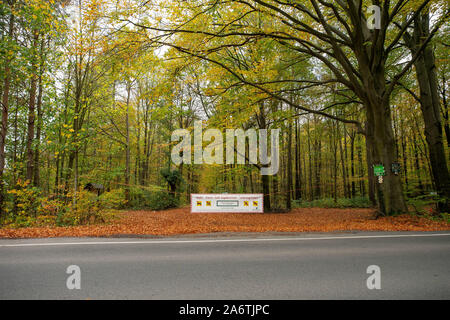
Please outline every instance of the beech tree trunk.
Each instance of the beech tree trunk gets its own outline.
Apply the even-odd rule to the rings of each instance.
[[[375,180],[375,191],[379,208],[381,214],[390,215],[400,213],[407,212],[407,208],[403,193],[402,183],[399,175],[393,174],[391,170],[392,164],[397,161],[396,147],[392,127],[390,112],[390,107],[387,101],[382,100],[371,102],[367,109],[367,113],[368,121],[374,123],[373,127],[369,125],[368,129],[374,131],[368,133],[367,137],[370,148],[372,161],[372,165],[381,164],[384,166],[386,175],[383,178],[382,184]]]
[[[436,190],[440,198],[438,205],[438,209],[442,212],[450,212],[450,177],[447,165],[446,155],[444,150],[440,102],[434,52],[430,44],[422,52],[415,63],[416,75],[420,90],[420,104],[425,126],[425,136],[429,151],[432,174]],[[423,39],[427,38],[429,34],[429,12],[425,13],[417,17],[414,22],[414,32],[412,36],[406,34],[405,39],[413,55],[418,51],[422,44]]]

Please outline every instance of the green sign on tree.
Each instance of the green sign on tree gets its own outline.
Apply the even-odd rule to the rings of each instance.
[[[384,176],[385,174],[385,169],[383,165],[374,165],[373,167],[374,171],[374,175],[377,176]]]

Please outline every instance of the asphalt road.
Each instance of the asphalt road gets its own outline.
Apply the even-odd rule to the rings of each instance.
[[[125,238],[116,239],[94,238],[0,240],[0,299],[450,299],[450,232],[429,233],[376,233],[298,234],[280,235],[276,234],[190,237],[155,239]],[[371,265],[379,265],[381,273],[381,289],[368,290],[366,282],[368,277],[367,268]],[[66,272],[68,265],[80,266],[80,289],[69,290],[65,284],[69,276]]]

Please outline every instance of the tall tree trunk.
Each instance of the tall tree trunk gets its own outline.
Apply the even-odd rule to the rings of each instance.
[[[310,124],[310,120],[308,116],[307,121],[307,136],[308,156],[309,154],[308,161],[308,167],[309,171],[308,178],[310,192],[309,193],[309,199],[311,202],[314,198],[314,192],[312,184],[312,156],[311,151]]]
[[[33,185],[39,188],[40,181],[39,160],[40,150],[39,152],[40,146],[41,133],[43,117],[42,110],[42,100],[43,90],[42,79],[44,64],[43,49],[44,51],[44,40],[41,40],[40,53],[39,57],[40,57],[39,75],[38,82],[38,87],[37,110],[37,118],[36,139],[35,137],[36,143],[34,157],[34,172]]]
[[[345,158],[343,150],[342,141],[341,137],[340,130],[339,126],[337,127],[338,133],[339,143],[338,141],[339,147],[341,160],[342,172],[343,184],[344,194],[344,198],[349,198],[348,190],[347,185],[347,171],[345,163]]]
[[[302,170],[301,159],[300,154],[301,156],[301,150],[300,129],[298,123],[298,119],[296,119],[295,122],[295,159],[296,166],[295,179],[295,199],[297,200],[301,199],[302,195]]]
[[[350,146],[351,150],[350,151],[351,171],[351,196],[353,199],[356,195],[356,191],[355,172],[355,166],[354,159],[355,161],[354,150],[355,138],[355,134],[353,131],[352,134],[350,137]]]
[[[337,141],[335,124],[333,121],[332,126],[333,130],[330,136],[332,137],[332,142],[331,142],[333,154],[333,194],[334,202],[337,203],[338,194],[337,187],[337,176],[338,172],[337,159]]]
[[[39,36],[39,32],[35,29],[33,32],[33,47],[32,70],[31,81],[29,95],[28,123],[27,128],[27,141],[26,148],[27,152],[26,169],[26,179],[32,182],[33,176],[34,165],[33,152],[34,154],[33,146],[35,123],[36,91],[38,78],[37,71],[37,48]]]
[[[270,180],[268,175],[263,175],[262,177],[263,197],[264,207],[264,211],[267,212],[271,210],[270,189]],[[266,120],[265,116],[264,103],[261,103],[259,107],[258,120],[259,125],[259,129],[266,129]],[[276,179],[276,177],[272,176],[271,177]]]
[[[445,73],[442,76],[442,87],[441,91],[442,103],[442,114],[444,121],[444,128],[447,142],[447,146],[449,150],[450,148],[450,127],[449,108],[447,98],[446,88],[447,84]]]
[[[400,213],[407,212],[407,208],[403,193],[402,184],[400,178],[391,171],[392,163],[397,161],[397,157],[391,119],[389,101],[386,99],[375,99],[375,101],[370,101],[367,107],[368,111],[367,113],[368,121],[374,124],[366,129],[373,131],[367,134],[368,143],[371,153],[372,162],[371,165],[380,164],[384,166],[386,175],[383,178],[383,183],[376,182],[375,187],[377,198],[378,206],[381,214],[390,215]]]
[[[438,207],[441,212],[450,212],[450,177],[447,165],[447,161],[444,149],[442,131],[441,110],[435,61],[435,57],[432,46],[429,44],[421,53],[419,57],[415,62],[416,74],[420,89],[420,104],[425,126],[425,136],[429,151],[432,174],[437,193],[441,199],[438,203]],[[414,22],[414,32],[412,36],[405,36],[406,41],[412,53],[415,54],[422,45],[423,40],[429,36],[430,28],[429,24],[430,22],[429,12],[425,12],[417,17]]]
[[[423,184],[422,183],[420,170],[421,170],[419,157],[419,153],[417,144],[415,131],[413,129],[413,141],[414,151],[415,165],[416,173],[418,180],[418,187],[420,191],[420,194],[423,194],[424,190]]]
[[[288,132],[287,147],[287,172],[286,179],[287,183],[286,202],[286,209],[290,211],[291,209],[291,204],[292,182],[292,131],[292,120],[289,120]]]
[[[130,101],[131,85],[130,83],[127,83],[127,90],[126,111],[126,120],[125,118],[126,126],[126,158],[125,179],[125,199],[129,204],[130,198],[130,190],[129,186],[130,180],[130,144],[129,123],[129,105]]]
[[[406,136],[404,128],[404,124],[402,120],[401,123],[401,139],[402,155],[404,171],[404,178],[406,189],[407,191],[409,182],[408,177],[408,172],[409,172],[407,164],[408,164],[408,158],[406,144]]]
[[[4,185],[3,176],[5,165],[5,146],[7,131],[8,122],[9,100],[9,95],[11,76],[11,63],[12,57],[11,57],[5,61],[4,80],[3,88],[2,105],[2,117],[0,137],[0,218],[4,211]],[[13,39],[14,31],[14,15],[11,13],[9,21],[9,27],[8,36],[11,41]]]

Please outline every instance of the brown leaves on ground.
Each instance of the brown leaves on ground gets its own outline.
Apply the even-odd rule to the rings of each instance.
[[[296,209],[288,214],[247,214],[225,213],[218,214],[190,213],[189,207],[171,210],[159,211],[130,211],[120,213],[120,219],[109,224],[68,227],[44,227],[12,229],[0,229],[0,238],[28,238],[51,237],[79,237],[88,236],[93,237],[123,235],[169,235],[203,233],[224,232],[316,232],[349,231],[357,230],[364,231],[431,231],[450,230],[450,224],[443,221],[437,221],[411,215],[403,215],[392,217],[383,217],[373,220],[374,214],[372,209],[334,209],[308,208]]]

